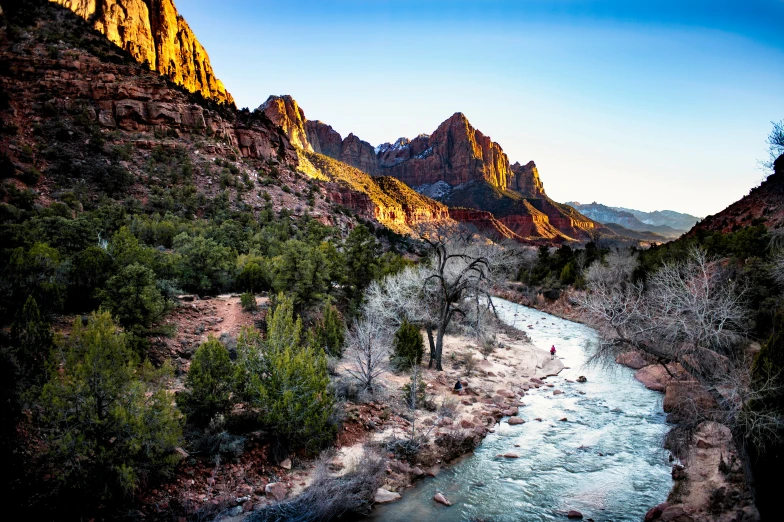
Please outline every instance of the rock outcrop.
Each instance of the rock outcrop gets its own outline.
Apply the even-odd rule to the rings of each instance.
[[[49,0],[69,9],[88,22],[112,42],[128,52],[139,62],[164,75],[187,90],[218,102],[233,104],[233,99],[220,80],[216,78],[206,51],[197,39],[185,20],[179,15],[172,0]]]
[[[391,229],[400,233],[407,233],[417,225],[430,222],[441,222],[450,220],[449,211],[446,206],[416,192],[395,178],[387,177],[373,177],[362,171],[344,163],[314,152],[300,151],[300,169],[305,174],[332,182],[332,187],[328,193],[329,201],[347,208],[367,219],[374,219]]]
[[[275,124],[280,126],[293,145],[304,149],[308,151],[314,151],[313,147],[310,145],[305,127],[306,118],[303,111],[295,100],[289,95],[276,96],[272,95],[257,109],[262,112]]]
[[[485,181],[502,190],[507,189],[516,176],[511,169],[506,155],[498,144],[471,126],[465,115],[458,112],[442,123],[431,136],[423,135],[408,143],[400,139],[393,145],[385,144],[380,147],[380,152],[384,151],[384,167],[389,175],[396,177],[410,186],[427,185],[442,181],[455,185],[472,181]]]

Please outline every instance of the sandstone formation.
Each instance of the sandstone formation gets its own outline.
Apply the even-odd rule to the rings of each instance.
[[[360,170],[321,154],[302,151],[300,159],[300,168],[305,174],[334,182],[328,196],[333,203],[343,206],[368,219],[375,219],[389,228],[400,233],[410,232],[412,227],[424,223],[445,221],[449,220],[449,211],[446,206],[419,194],[398,180],[390,177],[373,177]]]
[[[372,176],[392,176],[428,197],[446,204],[455,220],[475,225],[480,231],[494,236],[530,242],[558,242],[586,238],[597,225],[569,206],[556,203],[546,196],[535,162],[510,164],[500,145],[473,127],[462,113],[457,113],[442,123],[432,135],[422,134],[411,140],[405,138],[373,148],[371,144],[350,133],[345,139],[330,126],[318,121],[308,121],[295,100],[289,96],[271,96],[259,109],[280,126],[294,145],[308,152],[312,151],[342,162]]]
[[[308,151],[314,151],[313,147],[310,145],[305,128],[305,117],[304,112],[293,98],[287,94],[283,96],[271,96],[257,109],[262,112],[275,124],[280,126],[293,145],[304,149]]]
[[[172,0],[50,0],[69,9],[88,22],[112,42],[128,52],[140,63],[145,64],[151,69],[170,78],[173,82],[191,91],[218,102],[233,104],[233,99],[220,80],[216,78],[205,49],[198,41],[187,23],[178,13]]]

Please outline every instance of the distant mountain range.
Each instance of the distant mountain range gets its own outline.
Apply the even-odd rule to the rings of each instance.
[[[583,204],[576,202],[570,202],[566,204],[573,207],[587,217],[606,225],[619,225],[629,230],[640,232],[651,232],[669,239],[677,238],[692,228],[701,219],[695,216],[668,210],[661,211],[647,212],[620,207],[611,207],[595,202],[588,204]]]

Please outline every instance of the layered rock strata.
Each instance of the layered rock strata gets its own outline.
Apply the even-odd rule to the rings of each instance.
[[[221,103],[233,104],[233,98],[226,90],[222,82],[216,77],[205,49],[199,42],[185,20],[178,13],[172,0],[49,0],[69,9],[85,20],[115,44],[130,53],[136,60],[170,79],[175,83],[190,91]]]

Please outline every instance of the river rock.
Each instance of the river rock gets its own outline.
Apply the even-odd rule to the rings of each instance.
[[[634,378],[643,384],[645,387],[654,391],[665,392],[667,385],[672,379],[665,368],[661,364],[646,366],[635,373]]]
[[[582,519],[583,517],[582,513],[576,510],[572,510],[568,511],[567,516],[570,519]]]
[[[292,462],[290,458],[286,458],[280,463],[280,467],[285,468],[283,469],[291,470],[292,466]]]
[[[265,494],[274,498],[278,501],[282,501],[285,497],[287,493],[287,489],[286,485],[280,482],[273,482],[265,485]]]
[[[517,407],[512,407],[503,411],[503,414],[506,416],[513,416],[517,414],[518,412],[519,411]]]
[[[652,522],[660,517],[664,510],[668,508],[669,504],[666,502],[660,504],[649,509],[644,518],[644,522]]]
[[[400,499],[401,495],[395,492],[392,492],[382,488],[379,488],[376,493],[374,497],[374,502],[378,504],[384,504],[388,503],[393,502]]]
[[[580,376],[577,378],[577,382],[582,383],[583,383],[587,382],[587,378],[584,376]]]
[[[690,380],[688,381],[672,381],[667,385],[664,399],[662,407],[665,412],[670,413],[677,413],[683,415],[692,415],[696,410],[709,411],[717,409],[717,406],[714,400],[697,381]]]
[[[554,395],[558,395],[563,394],[563,391],[558,389],[554,389],[552,393]]]
[[[513,391],[506,389],[500,389],[496,391],[497,396],[498,395],[507,398],[515,398],[515,394]]]
[[[504,458],[515,459],[519,458],[519,455],[516,453],[510,451],[503,454],[502,454],[497,455]]]
[[[621,354],[616,357],[616,363],[621,364],[630,368],[638,370],[650,364],[644,359],[641,354],[637,351],[630,351]]]
[[[663,522],[693,522],[694,519],[681,507],[677,506],[670,506],[663,511],[659,519]]]
[[[513,416],[509,418],[508,423],[510,425],[519,425],[525,423],[524,419],[521,418],[516,416]]]
[[[433,499],[437,502],[442,504],[446,506],[451,506],[451,504],[442,493],[439,492],[434,495]]]

